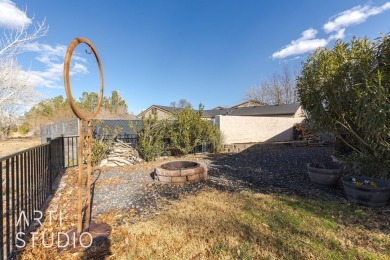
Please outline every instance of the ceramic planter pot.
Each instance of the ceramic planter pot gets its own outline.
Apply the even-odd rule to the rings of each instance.
[[[350,200],[356,203],[370,207],[381,207],[386,206],[387,202],[390,197],[390,183],[379,179],[367,177],[359,176],[343,176],[342,181],[343,185],[348,198]],[[373,187],[370,185],[362,185],[358,186],[354,183],[352,183],[352,178],[355,178],[356,182],[364,183],[364,180],[373,181],[379,187]]]
[[[342,174],[342,172],[340,168],[330,169],[320,168],[314,167],[309,164],[307,166],[307,171],[311,181],[318,184],[325,185],[336,185],[338,182]]]

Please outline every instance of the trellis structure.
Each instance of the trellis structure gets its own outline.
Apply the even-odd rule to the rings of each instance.
[[[65,58],[64,65],[64,83],[68,102],[75,115],[80,119],[79,130],[79,139],[78,162],[79,167],[78,182],[78,201],[77,212],[78,220],[76,229],[68,232],[68,234],[76,234],[75,238],[79,240],[83,232],[88,232],[93,238],[96,237],[108,236],[110,232],[110,227],[104,223],[96,224],[91,222],[91,195],[92,155],[91,151],[92,145],[92,121],[98,114],[103,100],[104,84],[103,72],[99,56],[95,48],[91,42],[84,38],[75,38],[68,47]],[[71,92],[69,76],[70,74],[70,62],[74,50],[80,43],[84,43],[89,46],[90,50],[87,54],[94,53],[99,68],[100,78],[100,93],[98,103],[94,112],[88,116],[84,115],[77,107],[75,103]],[[85,156],[87,160],[86,174],[87,178],[86,193],[86,204],[83,208],[83,190],[84,168],[84,160]],[[85,223],[83,226],[83,210],[85,214]],[[86,123],[87,127],[83,127]]]

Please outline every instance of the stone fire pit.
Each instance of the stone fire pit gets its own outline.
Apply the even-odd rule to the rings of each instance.
[[[155,172],[157,176],[157,178],[160,182],[169,183],[175,183],[177,184],[202,180],[207,180],[207,168],[205,164],[192,161],[170,161],[163,164],[155,168]]]

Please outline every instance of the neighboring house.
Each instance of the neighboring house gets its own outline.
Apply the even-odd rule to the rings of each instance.
[[[240,116],[263,117],[281,117],[298,118],[303,117],[303,111],[301,106],[298,102],[293,104],[267,105],[260,106],[246,107],[236,107],[226,108],[211,110],[204,110],[204,117],[210,119],[214,119],[217,115],[226,116]]]
[[[262,102],[254,100],[249,100],[231,107],[229,108],[237,108],[248,107],[261,106],[265,106],[266,104]]]
[[[261,105],[258,103],[254,106],[246,106],[253,103],[245,102],[229,108],[224,108],[220,107],[210,110],[203,110],[203,118],[214,122],[223,134],[224,138],[223,140],[224,144],[250,143],[263,142],[288,141],[293,139],[293,124],[304,121],[304,116],[302,108],[299,103],[274,105]],[[160,118],[171,118],[176,111],[180,111],[177,108],[153,105],[138,115],[139,119],[143,115],[147,116],[151,114],[155,114]]]
[[[224,116],[240,116],[263,117],[285,117],[296,118],[303,117],[303,112],[302,108],[299,103],[290,104],[270,105],[260,105],[259,101],[256,106],[252,106],[248,107],[247,104],[254,104],[249,102],[255,102],[253,101],[248,101],[229,108],[218,107],[214,109],[208,110],[203,110],[203,118],[211,120],[212,119],[219,115]],[[142,116],[157,115],[161,119],[172,118],[173,114],[181,109],[165,106],[153,105],[141,113],[137,117],[142,119]]]
[[[172,118],[175,112],[179,110],[178,108],[166,106],[154,105],[151,106],[137,115],[137,118],[141,119],[143,116],[147,117],[150,115],[158,115],[156,116],[160,119],[168,119]]]
[[[224,144],[251,143],[264,142],[293,141],[293,125],[302,122],[304,119],[303,109],[299,103],[294,104],[268,105],[253,107],[245,107],[229,109],[219,110],[220,114],[209,114],[211,120],[212,117],[219,129],[223,134],[224,138],[223,140]]]

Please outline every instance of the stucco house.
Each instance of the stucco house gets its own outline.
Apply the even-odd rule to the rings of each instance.
[[[150,115],[158,115],[156,116],[160,119],[169,119],[173,118],[174,113],[180,109],[174,107],[157,105],[152,105],[145,110],[141,112],[141,113],[137,115],[137,118],[140,119],[144,116],[147,117]]]
[[[249,101],[250,103],[246,102],[227,108],[218,107],[214,109],[208,110],[203,110],[203,118],[211,120],[218,116],[240,116],[263,117],[283,117],[296,118],[303,117],[303,111],[301,105],[298,103],[291,104],[269,105],[264,105],[256,102],[254,106],[248,106],[248,104],[254,104],[253,101]],[[159,119],[167,119],[172,118],[175,112],[181,109],[172,107],[167,106],[153,105],[137,115],[138,118],[142,118],[142,116],[157,115]]]
[[[255,106],[247,106],[243,103],[227,108],[218,107],[214,109],[203,111],[203,119],[211,121],[216,124],[224,136],[223,140],[224,144],[254,143],[261,142],[290,141],[293,137],[293,124],[304,121],[304,115],[302,107],[299,103],[274,105],[263,105],[255,104]],[[138,115],[139,118],[153,114],[157,115],[161,119],[166,119],[173,118],[174,113],[181,109],[170,107],[153,105]]]
[[[204,117],[210,119],[214,119],[217,115],[224,116],[239,116],[262,117],[281,117],[296,118],[303,117],[303,111],[301,106],[298,102],[293,104],[268,105],[245,107],[238,107],[234,106],[229,108],[222,108],[210,110],[204,110]]]

